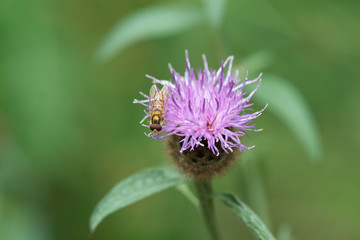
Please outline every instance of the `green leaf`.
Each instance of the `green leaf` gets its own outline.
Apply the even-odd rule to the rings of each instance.
[[[200,204],[198,199],[190,189],[188,185],[186,184],[181,184],[176,186],[176,189],[184,195],[196,208],[199,208]]]
[[[260,51],[250,55],[243,59],[241,63],[237,69],[239,69],[241,74],[248,72],[253,74],[254,73],[263,71],[265,69],[275,62],[275,57],[274,55],[271,51],[265,50],[264,51]]]
[[[235,195],[227,193],[220,193],[215,195],[215,198],[221,201],[227,206],[238,216],[239,216],[252,231],[258,239],[263,240],[275,240],[275,238],[270,232],[265,225],[257,215],[245,204],[238,199]]]
[[[223,20],[225,10],[226,0],[203,0],[206,13],[206,14],[212,25],[215,29],[219,29],[221,27]]]
[[[158,169],[152,169],[143,171],[129,177],[119,183],[98,203],[91,216],[90,221],[90,229],[92,233],[105,217],[114,212],[146,197],[171,187],[180,184],[185,183],[187,180],[173,170],[168,170],[171,168],[160,168]]]
[[[278,240],[294,240],[296,239],[292,236],[291,232],[291,228],[290,225],[286,224],[281,224],[279,228],[278,236]]]
[[[163,5],[152,6],[138,10],[119,22],[104,39],[96,53],[96,58],[102,61],[107,60],[131,45],[140,41],[168,36],[180,33],[193,27],[202,21],[204,17],[199,9],[192,7],[180,5],[175,5],[161,4]]]
[[[254,96],[256,99],[269,104],[268,109],[277,115],[290,129],[297,138],[313,162],[321,160],[322,152],[320,136],[314,115],[312,113],[302,94],[298,91],[294,85],[278,76],[272,75],[265,75],[258,92]]]
[[[255,155],[258,154],[251,151],[246,151],[241,157],[241,161],[238,162],[241,167],[241,177],[243,178],[244,186],[242,189],[245,197],[244,199],[258,215],[269,228],[271,228],[271,219],[268,205],[266,189],[264,184],[263,173],[261,167],[262,161]]]

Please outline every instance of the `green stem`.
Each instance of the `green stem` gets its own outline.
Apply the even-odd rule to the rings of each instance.
[[[212,185],[211,181],[194,181],[194,183],[198,193],[201,210],[204,219],[212,240],[220,240],[218,228],[215,215],[213,199],[212,194]]]

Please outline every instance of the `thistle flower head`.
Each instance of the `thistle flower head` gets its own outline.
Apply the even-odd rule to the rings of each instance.
[[[238,70],[233,75],[232,70],[233,56],[229,57],[223,62],[218,70],[214,70],[209,67],[205,56],[203,54],[204,68],[196,71],[191,67],[187,52],[186,53],[186,70],[183,76],[175,71],[170,64],[169,66],[173,81],[159,80],[153,77],[147,75],[154,83],[168,87],[169,91],[166,107],[164,124],[161,132],[150,136],[157,139],[161,139],[173,136],[179,144],[179,155],[191,152],[198,149],[208,149],[215,156],[224,153],[230,153],[237,149],[241,150],[253,148],[244,145],[241,141],[241,137],[247,135],[246,131],[257,131],[252,120],[260,116],[264,109],[254,112],[250,108],[253,104],[249,101],[260,85],[261,79],[261,74],[255,79],[249,81],[247,74],[243,81],[240,80]],[[150,114],[152,107],[149,103],[149,96],[142,94],[147,99],[140,101],[135,99],[133,103],[140,103],[147,107],[146,115],[141,124]],[[257,86],[253,91],[248,94],[243,90],[245,86],[257,82]],[[170,145],[174,146],[174,142]]]
[[[204,146],[205,141],[207,146],[214,154],[219,154],[219,149],[215,143],[220,142],[221,149],[226,152],[231,151],[235,148],[242,150],[253,148],[244,146],[239,137],[247,135],[246,131],[257,131],[251,121],[260,115],[265,108],[254,113],[248,108],[254,104],[249,101],[260,85],[261,79],[261,73],[256,79],[249,81],[247,75],[243,81],[240,81],[238,71],[234,74],[230,71],[232,70],[233,56],[229,57],[223,62],[218,70],[213,70],[209,68],[205,57],[203,54],[204,69],[199,69],[195,72],[191,65],[186,51],[186,70],[183,77],[178,73],[169,65],[173,80],[173,82],[157,79],[147,75],[156,84],[160,84],[169,88],[169,95],[166,107],[165,120],[162,132],[166,134],[156,134],[151,137],[161,139],[173,135],[182,136],[182,145],[180,153],[187,149],[192,151],[199,146]],[[245,86],[258,81],[257,87],[248,95],[243,91]],[[142,94],[147,99],[142,101],[135,100],[134,103],[142,103],[150,110],[152,106],[145,104],[150,101],[148,95]],[[146,115],[142,122],[150,115],[146,110]]]

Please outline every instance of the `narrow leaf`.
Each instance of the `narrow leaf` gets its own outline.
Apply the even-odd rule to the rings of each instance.
[[[223,20],[225,10],[226,0],[203,0],[205,9],[207,16],[210,21],[212,25],[215,29],[219,29],[221,27]]]
[[[140,41],[173,35],[191,28],[202,21],[203,17],[200,10],[193,7],[178,5],[172,5],[164,4],[162,5],[152,6],[138,10],[119,22],[110,32],[105,38],[101,44],[96,54],[97,59],[104,61],[109,59],[129,46]]]
[[[181,184],[176,186],[176,189],[184,195],[196,208],[199,208],[200,204],[198,199],[190,189],[188,185],[186,184]]]
[[[254,97],[264,103],[268,103],[269,105],[268,109],[276,114],[290,129],[297,138],[307,153],[311,160],[315,161],[319,161],[322,155],[320,135],[318,129],[315,119],[303,95],[298,91],[294,85],[278,76],[272,75],[266,75],[258,92]]]
[[[269,228],[271,228],[271,220],[270,216],[266,190],[263,177],[261,170],[261,159],[257,158],[256,153],[249,151],[244,153],[246,154],[242,154],[241,161],[239,162],[241,167],[241,175],[244,181],[244,185],[243,189],[245,198],[244,199],[252,208]]]
[[[245,204],[238,199],[235,195],[227,193],[225,193],[215,194],[215,198],[221,201],[233,211],[236,215],[242,219],[245,223],[252,231],[257,238],[257,239],[264,240],[275,240],[275,238],[270,232],[265,225],[257,215]]]
[[[247,72],[248,71],[250,73],[255,74],[262,71],[271,65],[275,62],[275,57],[273,53],[271,51],[267,50],[263,50],[263,51],[256,52],[250,55],[243,59],[241,63],[237,69],[239,69],[242,74]]]
[[[161,169],[153,169],[144,171],[131,176],[120,182],[98,203],[91,216],[90,221],[90,229],[92,233],[101,221],[110,214],[118,210],[144,198],[173,186],[184,183],[186,182],[185,178],[173,171],[170,172],[166,167]]]
[[[287,224],[281,224],[279,229],[278,236],[278,240],[295,240],[295,239],[292,235],[291,231],[291,227]]]

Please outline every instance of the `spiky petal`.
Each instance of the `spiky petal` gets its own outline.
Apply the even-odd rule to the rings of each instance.
[[[191,67],[187,51],[186,53],[186,70],[184,76],[177,73],[170,64],[169,66],[173,81],[159,80],[151,76],[147,76],[156,84],[165,85],[169,87],[169,97],[166,108],[166,119],[161,134],[152,135],[153,138],[162,139],[174,135],[178,136],[181,146],[180,153],[186,150],[193,151],[200,146],[208,148],[215,155],[219,155],[220,151],[225,153],[232,152],[236,147],[241,151],[252,148],[244,145],[241,141],[242,136],[247,135],[246,131],[258,131],[252,121],[260,115],[266,107],[259,111],[253,112],[248,108],[253,105],[250,100],[253,95],[259,87],[261,82],[261,73],[256,79],[248,81],[248,76],[242,81],[240,80],[238,70],[233,75],[232,71],[233,57],[229,57],[223,62],[218,70],[213,70],[209,68],[205,55],[203,55],[204,69],[199,68],[196,72]],[[243,91],[245,86],[256,82],[258,83],[256,88],[249,94]],[[135,99],[133,103],[139,103],[151,108],[148,104],[148,95],[142,94],[147,99],[140,101]]]

